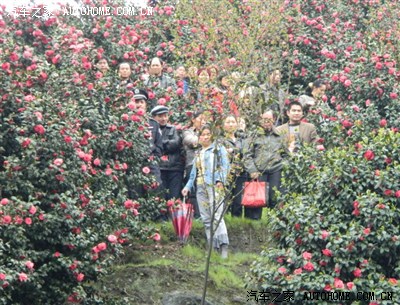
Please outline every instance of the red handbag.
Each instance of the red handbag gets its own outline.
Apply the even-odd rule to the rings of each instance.
[[[256,180],[248,182],[244,182],[244,189],[241,203],[243,207],[254,208],[262,207],[266,206],[267,198],[266,190],[267,182],[260,181]]]

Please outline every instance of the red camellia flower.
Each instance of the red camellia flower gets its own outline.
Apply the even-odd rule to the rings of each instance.
[[[356,277],[361,277],[362,273],[361,269],[357,268],[353,271],[353,275]]]
[[[45,132],[46,131],[44,127],[42,126],[44,125],[39,124],[35,126],[34,127],[34,132],[40,135],[43,135]]]
[[[325,291],[331,291],[332,289],[332,288],[330,284],[326,284],[324,288]]]
[[[351,121],[347,120],[343,120],[342,123],[343,127],[348,128],[352,127],[353,125],[353,123]]]
[[[387,120],[385,119],[381,119],[379,123],[380,127],[386,127],[387,125]]]
[[[371,150],[367,150],[364,154],[364,158],[369,161],[374,159],[375,156],[373,151]]]
[[[311,262],[307,262],[303,267],[304,270],[309,271],[310,271],[310,272],[314,270],[314,266]]]
[[[26,148],[30,145],[31,141],[29,138],[26,138],[21,144],[22,148]]]
[[[99,243],[97,246],[97,249],[100,251],[104,251],[107,247],[106,243],[102,242],[103,243]]]
[[[389,278],[388,281],[391,285],[397,285],[398,281],[394,278]]]
[[[393,192],[392,190],[387,189],[384,191],[384,195],[388,196],[392,196]]]

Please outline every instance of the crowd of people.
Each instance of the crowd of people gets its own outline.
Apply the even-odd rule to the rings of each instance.
[[[181,88],[185,94],[201,100],[203,96],[212,93],[214,112],[201,107],[201,102],[198,108],[191,116],[183,129],[179,129],[169,121],[172,109],[164,105],[157,105],[148,109],[150,99],[146,89],[133,88],[132,69],[128,62],[119,63],[118,70],[119,82],[117,88],[125,87],[132,90],[137,109],[142,109],[152,135],[149,155],[156,157],[156,165],[152,165],[151,170],[166,200],[184,198],[194,206],[196,217],[201,219],[205,227],[208,244],[221,253],[225,259],[228,255],[229,237],[223,217],[227,210],[234,217],[244,217],[255,220],[261,219],[263,208],[254,208],[242,207],[241,197],[244,191],[245,182],[256,180],[266,182],[266,208],[274,208],[277,204],[275,191],[281,191],[281,176],[284,160],[296,153],[302,145],[316,144],[318,138],[315,125],[302,121],[306,112],[317,104],[326,89],[325,83],[318,81],[311,85],[307,94],[300,96],[299,101],[287,102],[285,92],[280,88],[281,74],[279,70],[272,71],[266,84],[261,85],[262,97],[269,107],[259,111],[255,128],[246,129],[246,120],[240,116],[238,107],[234,101],[233,88],[237,74],[218,71],[217,67],[197,69],[191,66],[187,71],[184,65],[176,66],[174,78],[164,73],[165,65],[160,58],[156,57],[151,60],[146,73],[140,77],[143,88],[154,87],[165,89],[170,88],[174,89]],[[110,68],[107,61],[103,58],[97,62],[96,67],[101,73],[106,74]],[[143,191],[140,186],[134,186],[130,192],[130,196],[143,196]],[[220,111],[223,100],[232,100],[228,105],[228,115]],[[209,86],[210,80],[214,80],[220,84],[217,89]]]

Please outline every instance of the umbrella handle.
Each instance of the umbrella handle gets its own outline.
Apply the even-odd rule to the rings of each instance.
[[[184,196],[183,199],[183,203],[186,203],[187,197],[188,196]]]

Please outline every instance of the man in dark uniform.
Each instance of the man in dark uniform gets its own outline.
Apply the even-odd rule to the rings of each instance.
[[[172,125],[168,124],[169,116],[169,107],[158,105],[152,109],[150,113],[155,120],[159,123],[162,136],[162,156],[160,162],[161,177],[165,191],[165,199],[179,198],[182,189],[183,177],[185,166],[185,161],[183,153],[182,137],[179,131]]]
[[[160,129],[160,124],[152,118],[148,117],[147,113],[147,109],[148,95],[147,91],[143,89],[133,89],[134,97],[137,111],[138,110],[142,109],[144,114],[143,116],[144,120],[148,120],[146,124],[151,134],[150,139],[149,137],[150,144],[149,159],[155,159],[156,162],[152,162],[149,166],[151,172],[155,177],[159,187],[162,185],[161,175],[159,166],[158,162],[162,155],[162,137]],[[139,192],[139,196],[143,195],[143,193]]]

